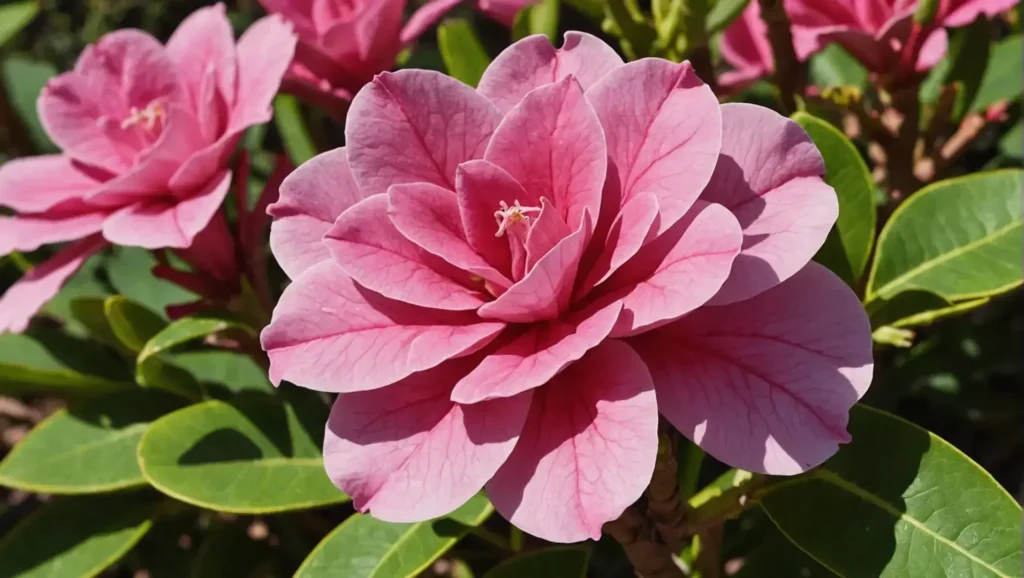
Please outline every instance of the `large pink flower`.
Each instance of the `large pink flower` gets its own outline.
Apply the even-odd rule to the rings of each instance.
[[[592,36],[570,32],[559,51],[538,35],[513,44],[490,65],[477,91],[439,73],[415,70],[381,74],[354,98],[346,128],[347,147],[321,155],[298,169],[284,182],[271,234],[273,252],[292,279],[261,338],[270,357],[272,379],[339,394],[328,425],[324,450],[328,474],[363,510],[390,521],[420,520],[448,513],[484,487],[502,515],[529,533],[561,543],[599,537],[603,525],[640,497],[653,474],[659,412],[714,456],[739,468],[777,474],[796,474],[822,462],[846,440],[847,412],[869,385],[872,370],[870,325],[855,295],[834,275],[810,261],[838,215],[835,193],[822,181],[823,161],[802,128],[772,111],[747,104],[721,105],[688,65],[652,58],[624,64],[612,49]]]
[[[833,42],[839,43],[856,57],[872,72],[889,73],[900,63],[900,53],[910,38],[912,17],[917,7],[918,0],[785,0],[785,9],[791,21],[796,55],[802,60]],[[766,75],[774,69],[765,23],[761,20],[758,0],[753,0],[748,5],[742,16],[724,32],[722,42],[723,57],[736,70],[723,76],[723,83],[733,86]],[[965,26],[981,14],[991,16],[1016,6],[1016,0],[941,0],[929,34],[923,40],[915,66],[918,71],[927,70],[936,64],[946,52],[947,36],[944,29]]]
[[[84,51],[73,70],[50,81],[38,99],[39,116],[51,139],[63,149],[63,154],[14,160],[0,166],[0,203],[18,211],[15,217],[0,217],[0,256],[14,251],[33,251],[42,245],[84,238],[26,276],[0,299],[0,332],[23,330],[31,316],[49,299],[88,256],[106,242],[149,248],[185,248],[204,229],[228,192],[232,173],[224,167],[244,129],[271,119],[270,104],[293,52],[295,40],[288,24],[275,17],[255,22],[236,43],[222,4],[198,10],[183,22],[165,46],[141,30],[122,30],[110,33]]]

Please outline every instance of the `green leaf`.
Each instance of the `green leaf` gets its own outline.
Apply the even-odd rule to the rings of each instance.
[[[849,430],[853,440],[820,468],[769,487],[760,499],[763,507],[784,535],[816,560],[841,577],[918,578],[942,578],[956,576],[1017,578],[1022,575],[1021,552],[1020,506],[988,473],[950,444],[927,431],[897,417],[859,405],[852,410]]]
[[[173,322],[162,329],[148,340],[139,352],[137,360],[140,364],[147,358],[167,352],[171,349],[192,340],[230,329],[237,329],[253,335],[255,331],[247,325],[236,320],[224,319],[211,316],[194,316],[180,319]]]
[[[895,295],[887,299],[877,299],[868,304],[867,309],[873,328],[888,326],[899,328],[931,324],[940,319],[977,308],[989,301],[989,297],[965,301],[955,304],[932,292],[921,290],[909,290]]]
[[[249,357],[236,353],[217,350],[203,350],[180,353],[173,356],[174,363],[186,370],[202,383],[204,389],[211,392],[214,397],[228,398],[235,394],[250,390],[262,391],[269,393],[275,391],[268,379],[267,371]]]
[[[835,227],[846,261],[845,265],[834,265],[834,259],[826,259],[824,253],[819,260],[834,271],[850,271],[852,278],[844,279],[851,285],[856,285],[867,266],[874,239],[876,224],[876,214],[873,200],[874,183],[869,170],[855,146],[838,130],[823,120],[802,112],[796,112],[792,118],[803,127],[821,152],[825,162],[827,183],[835,189],[839,202],[839,214]]]
[[[301,113],[301,108],[299,102],[295,97],[290,95],[281,94],[274,98],[273,106],[274,110],[274,120],[286,151],[296,167],[317,155],[317,149],[307,129]]]
[[[92,578],[124,556],[146,533],[151,526],[154,509],[151,495],[143,492],[133,492],[88,496],[64,497],[43,506],[5,535],[0,542],[0,576],[15,578],[52,578],[59,577]]]
[[[134,387],[133,383],[111,379],[107,376],[87,375],[74,370],[69,365],[37,338],[28,335],[7,333],[0,335],[0,394],[15,396],[27,393],[53,393],[65,396],[93,396]]]
[[[19,2],[15,2],[0,6],[0,48],[20,33],[26,26],[32,22],[39,12],[39,4],[38,0],[26,0]]]
[[[158,278],[151,274],[151,270],[157,263],[155,259],[148,251],[138,248],[118,247],[108,262],[107,269],[111,284],[118,293],[129,299],[150,309],[166,319],[165,308],[170,305],[194,301],[197,296],[168,281]]]
[[[751,472],[737,469],[730,469],[722,474],[706,487],[689,499],[688,503],[691,508],[695,509],[720,496],[727,491],[745,484],[752,480],[754,476]]]
[[[513,40],[518,40],[534,34],[541,34],[547,36],[552,43],[556,43],[558,31],[560,0],[541,0],[534,4],[524,6],[516,15],[512,30]]]
[[[591,19],[600,21],[604,16],[604,9],[602,5],[602,0],[566,0],[567,3],[584,15]]]
[[[982,111],[991,105],[1001,100],[1012,102],[1020,100],[1024,88],[1020,81],[1021,71],[1024,67],[1024,48],[1021,35],[1017,35],[995,43],[991,50],[991,57],[983,78],[971,105],[971,111]]]
[[[162,492],[187,503],[219,511],[256,514],[312,508],[347,501],[347,497],[332,484],[325,473],[321,453],[322,433],[328,410],[314,395],[296,396],[295,402],[287,402],[278,397],[255,393],[236,397],[231,403],[213,400],[197,404],[168,415],[153,423],[143,437],[138,450],[139,463],[145,478]]]
[[[629,60],[650,55],[656,38],[656,32],[645,20],[639,9],[635,0],[604,0],[606,18],[603,25],[606,30],[620,37],[623,50]]]
[[[180,401],[163,394],[136,390],[116,393],[59,411],[37,425],[0,463],[0,484],[35,493],[78,494],[106,492],[146,484],[136,461],[136,445],[151,421],[179,407]]]
[[[879,236],[877,253],[868,282],[866,301],[889,298],[902,291],[921,289],[937,294],[951,302],[981,298],[998,294],[1020,285],[1022,281],[1021,259],[1022,227],[1020,194],[1024,172],[1017,170],[1002,170],[937,182],[915,193],[895,211]]]
[[[120,295],[116,295],[107,298],[104,302],[104,312],[111,329],[114,334],[121,343],[132,352],[140,352],[148,341],[162,330],[167,324],[160,316],[143,306]]]
[[[837,44],[830,44],[822,50],[811,57],[809,61],[809,77],[812,83],[821,88],[840,86],[852,86],[865,89],[868,85],[868,76],[867,69],[854,57],[847,51]]]
[[[999,144],[999,150],[1004,155],[1016,159],[1020,159],[1024,158],[1024,123],[1018,121],[1004,134]]]
[[[247,532],[252,520],[244,518],[226,522],[218,522],[207,532],[207,536],[195,554],[189,578],[222,578],[234,576],[242,577],[271,575],[267,573],[258,573],[259,569],[274,558],[274,552],[270,547],[266,540],[258,541],[251,539]]]
[[[969,25],[953,32],[949,47],[949,70],[943,84],[955,83],[960,86],[953,112],[953,119],[961,119],[975,99],[981,86],[983,77],[989,64],[991,42],[990,37],[992,30],[991,23],[982,17]]]
[[[71,317],[84,328],[87,336],[107,346],[115,348],[124,353],[130,353],[114,332],[106,315],[105,305],[106,297],[81,297],[71,300],[69,305]]]
[[[758,0],[715,0],[708,13],[706,19],[706,28],[708,37],[726,29],[743,11],[749,2]]]
[[[758,545],[744,558],[742,566],[733,578],[835,578],[836,574],[828,570],[795,546],[775,528],[771,528],[767,536],[758,541]]]
[[[437,28],[437,38],[440,51],[449,75],[475,88],[491,60],[486,52],[470,22],[464,19],[447,19]]]
[[[73,305],[76,300],[83,299],[104,299],[110,295],[110,290],[102,281],[101,276],[105,258],[102,253],[88,258],[79,271],[66,282],[58,294],[51,299],[43,308],[43,312],[64,322],[66,331],[74,336],[85,337],[89,336],[89,329],[76,317]]]
[[[49,153],[59,152],[58,148],[49,137],[40,122],[36,107],[37,98],[48,80],[58,74],[58,70],[49,62],[33,60],[18,56],[10,56],[3,62],[3,81],[11,109],[16,112],[27,130],[30,138],[40,152]]]
[[[506,560],[496,566],[485,574],[483,578],[586,578],[589,561],[589,555],[587,550],[577,547],[554,547],[523,554]]]
[[[356,514],[350,517],[321,541],[298,569],[294,578],[323,578],[341,576],[348,578],[411,578],[418,575],[468,533],[469,529],[482,524],[494,509],[483,495],[477,495],[460,508],[445,518],[411,524],[396,524],[384,522],[363,514]]]

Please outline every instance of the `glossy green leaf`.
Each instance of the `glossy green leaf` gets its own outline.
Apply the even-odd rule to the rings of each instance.
[[[121,343],[132,352],[140,352],[148,341],[166,327],[166,322],[158,315],[147,308],[120,295],[116,295],[107,298],[104,303],[104,312],[111,329],[114,334]]]
[[[153,423],[143,437],[138,450],[139,463],[145,478],[161,491],[179,500],[209,509],[239,513],[269,513],[310,508],[346,501],[347,497],[331,483],[324,470],[321,454],[322,434],[328,411],[318,397],[303,392],[304,396],[294,395],[295,401],[286,403],[281,397],[254,393],[237,397],[230,403],[213,400],[194,405],[168,415]]]
[[[868,304],[867,309],[873,328],[888,326],[896,328],[911,327],[930,324],[938,320],[974,309],[988,302],[988,297],[964,301],[954,304],[937,294],[922,290],[912,290],[899,293],[887,299],[877,299]]]
[[[792,116],[808,133],[822,154],[826,168],[826,182],[835,189],[839,202],[839,214],[835,228],[846,258],[846,266],[832,264],[822,255],[818,260],[825,260],[824,264],[834,271],[848,270],[853,277],[845,280],[852,285],[861,277],[868,263],[874,239],[876,224],[875,206],[873,200],[874,182],[869,171],[858,150],[841,132],[826,122],[806,113],[798,112]]]
[[[541,34],[547,36],[552,43],[558,42],[558,32],[560,0],[539,0],[538,2],[523,7],[516,15],[512,30],[513,40],[518,40],[534,34]]]
[[[269,381],[267,371],[249,357],[238,353],[216,350],[202,350],[179,353],[173,356],[174,363],[192,374],[213,397],[227,398],[235,394],[250,390],[273,392],[274,388]]]
[[[1020,506],[988,473],[950,444],[914,424],[866,406],[858,406],[852,411],[849,430],[853,440],[820,468],[769,487],[761,498],[762,507],[792,542],[842,578],[945,578],[956,576],[1015,578],[1022,576]]]
[[[471,527],[481,525],[494,510],[483,495],[477,495],[460,508],[445,518],[411,524],[397,524],[380,521],[370,516],[359,514],[353,515],[335,529],[316,546],[295,574],[295,578],[323,578],[341,576],[348,578],[412,578],[417,576],[463,537]]]
[[[449,75],[475,88],[490,62],[490,59],[485,50],[471,23],[465,19],[448,19],[439,25],[437,31],[437,38],[440,51]]]
[[[652,47],[656,39],[656,32],[646,21],[635,0],[605,0],[604,4],[606,17],[602,25],[605,31],[620,37],[623,51],[630,60],[650,55]]]
[[[38,0],[22,0],[24,1],[10,3],[0,6],[0,48],[20,33],[24,28],[30,24],[37,15],[39,11],[39,4]]]
[[[861,88],[866,88],[868,84],[868,76],[867,69],[854,57],[847,51],[837,44],[830,44],[809,59],[809,79],[815,85],[821,88],[840,86],[851,86]]]
[[[82,326],[89,337],[107,346],[112,347],[124,353],[130,353],[114,332],[106,315],[105,305],[106,297],[80,297],[72,300],[69,304],[71,317]]]
[[[1021,72],[1024,67],[1024,48],[1021,35],[1017,35],[997,42],[992,48],[990,61],[983,78],[971,105],[971,111],[983,111],[989,106],[999,101],[1004,100],[1012,102],[1020,100],[1023,89],[1021,81]]]
[[[748,471],[736,469],[730,469],[719,476],[713,481],[699,492],[689,499],[688,503],[690,507],[695,509],[720,496],[727,491],[745,484],[751,481],[754,475]]]
[[[55,317],[63,322],[65,331],[75,336],[84,337],[89,336],[89,329],[76,316],[72,306],[78,299],[96,299],[103,300],[111,294],[110,288],[103,282],[102,278],[105,261],[105,254],[99,254],[88,258],[79,271],[68,280],[57,294],[44,306],[42,311],[48,316]]]
[[[54,393],[66,396],[93,396],[134,387],[132,383],[125,380],[118,380],[107,375],[92,375],[79,372],[70,360],[61,358],[60,351],[56,352],[36,336],[9,333],[0,335],[0,394],[14,396],[26,393]],[[101,369],[101,363],[95,363],[93,369]]]
[[[577,547],[554,547],[519,555],[504,561],[496,566],[485,574],[483,578],[586,578],[589,561],[589,555],[587,550]]]
[[[7,578],[92,578],[124,556],[146,533],[151,526],[154,507],[152,496],[144,492],[123,492],[105,495],[64,497],[44,505],[0,539],[0,576]]]
[[[289,157],[296,167],[317,155],[317,149],[307,129],[302,115],[299,101],[292,95],[281,94],[274,98],[274,120]]]
[[[1017,170],[1002,170],[937,182],[915,193],[894,212],[879,236],[877,252],[868,283],[866,301],[889,298],[902,291],[921,289],[937,294],[951,302],[980,298],[1000,293],[1022,284],[1022,227],[1020,194],[1024,172]]]
[[[715,0],[708,12],[706,19],[706,28],[708,36],[710,36],[724,30],[743,12],[749,2],[758,0]]]
[[[36,107],[37,98],[48,80],[58,74],[58,70],[50,63],[12,55],[3,62],[3,82],[11,108],[15,111],[25,127],[29,137],[40,152],[52,153],[60,151],[50,139],[40,123]]]
[[[945,84],[957,83],[959,89],[953,111],[953,119],[961,119],[978,95],[987,66],[991,64],[990,59],[991,36],[992,30],[991,23],[983,18],[956,30],[952,35],[948,51],[950,61],[948,73],[944,80]]]
[[[1000,141],[999,146],[999,150],[1004,155],[1016,159],[1020,159],[1024,158],[1024,123],[1018,121],[1006,132]]]
[[[148,340],[138,355],[137,362],[141,363],[147,358],[167,352],[173,348],[193,340],[230,329],[234,329],[246,332],[250,334],[255,334],[254,330],[243,323],[234,320],[219,318],[211,316],[194,316],[177,320],[166,326]]]
[[[130,247],[117,247],[107,263],[107,270],[110,282],[116,292],[131,300],[144,306],[166,319],[165,308],[169,305],[185,303],[197,300],[197,296],[168,281],[156,277],[150,272],[157,262],[150,252],[143,249]]]
[[[181,406],[178,400],[160,393],[135,390],[115,393],[55,413],[34,427],[0,463],[0,485],[37,493],[74,494],[106,492],[145,484],[137,463],[135,448],[150,422]]]

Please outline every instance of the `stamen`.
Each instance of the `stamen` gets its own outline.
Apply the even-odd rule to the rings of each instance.
[[[163,104],[159,102],[151,102],[146,108],[141,110],[136,107],[131,107],[129,117],[123,120],[120,126],[122,130],[126,129],[141,123],[143,124],[146,130],[152,130],[158,120],[163,121],[165,114],[165,110]]]
[[[529,213],[538,212],[542,211],[540,207],[523,207],[518,200],[515,200],[513,206],[510,207],[504,200],[499,202],[500,209],[494,213],[495,218],[498,225],[498,230],[494,236],[498,237],[504,236],[509,226],[517,223],[524,222],[528,225],[530,220]]]

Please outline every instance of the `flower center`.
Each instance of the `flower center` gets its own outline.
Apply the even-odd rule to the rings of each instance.
[[[530,221],[529,213],[540,213],[541,207],[522,207],[516,199],[511,207],[504,201],[500,201],[500,209],[494,213],[495,218],[499,228],[494,236],[501,237],[508,231],[510,227],[520,223],[525,223],[528,230]]]
[[[159,120],[162,123],[165,117],[165,109],[162,103],[154,101],[141,110],[136,107],[131,107],[129,116],[123,120],[120,126],[123,130],[141,124],[147,130],[152,131]]]

